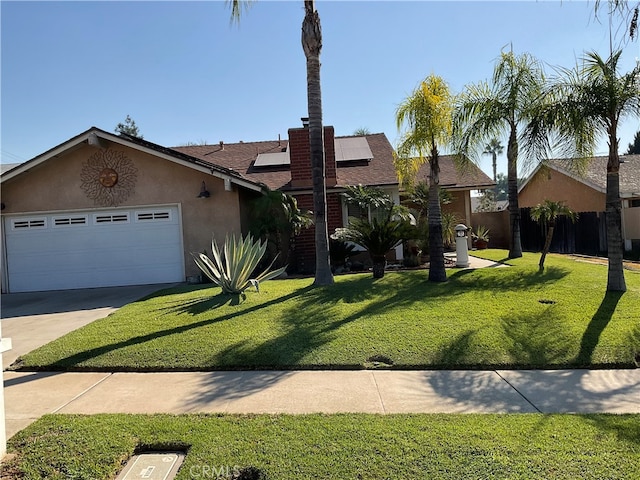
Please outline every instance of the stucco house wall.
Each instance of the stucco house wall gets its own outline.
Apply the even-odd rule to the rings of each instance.
[[[533,207],[547,199],[555,201],[562,201],[575,212],[600,212],[605,210],[605,195],[562,173],[551,169],[542,169],[535,174],[519,193],[518,201],[521,208]]]

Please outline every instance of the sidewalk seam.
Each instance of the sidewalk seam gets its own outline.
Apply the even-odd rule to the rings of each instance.
[[[387,413],[382,397],[378,383],[376,378],[375,371],[371,371],[371,375],[373,379],[376,389],[382,410],[382,414],[386,415]]]
[[[523,394],[512,384],[496,370],[493,371],[518,394],[539,413],[544,413],[533,403]]]
[[[112,372],[107,375],[93,384],[67,402],[62,405],[51,412],[53,414],[58,412],[91,390],[115,374]]]

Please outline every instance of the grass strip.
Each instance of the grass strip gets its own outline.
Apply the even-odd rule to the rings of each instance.
[[[626,271],[627,293],[605,293],[607,266],[577,261],[567,256],[549,255],[544,273],[538,272],[538,254],[525,254],[523,258],[506,261],[506,251],[486,250],[481,255],[510,264],[510,268],[489,268],[474,270],[449,270],[447,283],[430,283],[425,270],[387,273],[383,279],[375,280],[368,274],[338,276],[334,286],[313,288],[311,279],[293,279],[265,282],[259,292],[248,292],[245,300],[220,294],[220,289],[209,286],[184,286],[160,292],[125,307],[24,356],[20,365],[22,369],[135,371],[333,368],[369,368],[381,365],[392,368],[518,368],[635,367],[634,356],[640,352],[640,324],[637,311],[640,304],[640,272]]]
[[[530,414],[504,415],[391,415],[343,414],[293,416],[287,415],[153,415],[47,415],[10,439],[8,450],[16,456],[5,466],[5,476],[27,479],[113,478],[135,451],[149,449],[179,449],[188,452],[177,479],[210,478],[251,467],[269,479],[457,479],[466,478],[499,479],[636,479],[640,470],[640,415],[552,415]]]

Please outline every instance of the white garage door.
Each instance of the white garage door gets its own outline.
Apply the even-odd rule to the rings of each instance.
[[[177,282],[184,281],[184,271],[180,220],[177,206],[164,206],[155,208],[123,209],[9,217],[5,219],[5,233],[9,292],[20,292]]]

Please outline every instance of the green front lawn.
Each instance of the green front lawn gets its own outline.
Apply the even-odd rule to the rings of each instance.
[[[640,351],[640,324],[638,316],[640,301],[640,272],[626,271],[628,291],[624,294],[605,294],[607,266],[575,261],[568,257],[549,255],[544,273],[538,273],[538,254],[526,254],[523,258],[508,262],[512,267],[448,271],[449,281],[441,284],[428,283],[425,270],[388,273],[383,279],[374,281],[369,274],[338,276],[333,287],[313,288],[311,279],[292,279],[265,282],[259,293],[249,292],[242,303],[220,293],[220,289],[206,286],[181,286],[129,305],[110,315],[28,354],[23,359],[23,369],[196,370],[247,368],[356,368],[382,366],[374,360],[382,360],[398,368],[534,368],[590,366],[634,366],[634,355]],[[506,251],[485,251],[483,255],[504,260]]]
[[[177,479],[218,478],[217,474],[251,467],[265,475],[234,478],[303,479],[520,479],[636,479],[640,470],[640,415],[551,415],[529,414],[505,415],[379,415],[345,414],[340,415],[269,416],[197,415],[96,415],[92,416],[48,415],[14,436],[9,443],[9,451],[18,454],[3,471],[12,478],[37,479],[112,479],[136,449],[178,449],[188,452]]]

